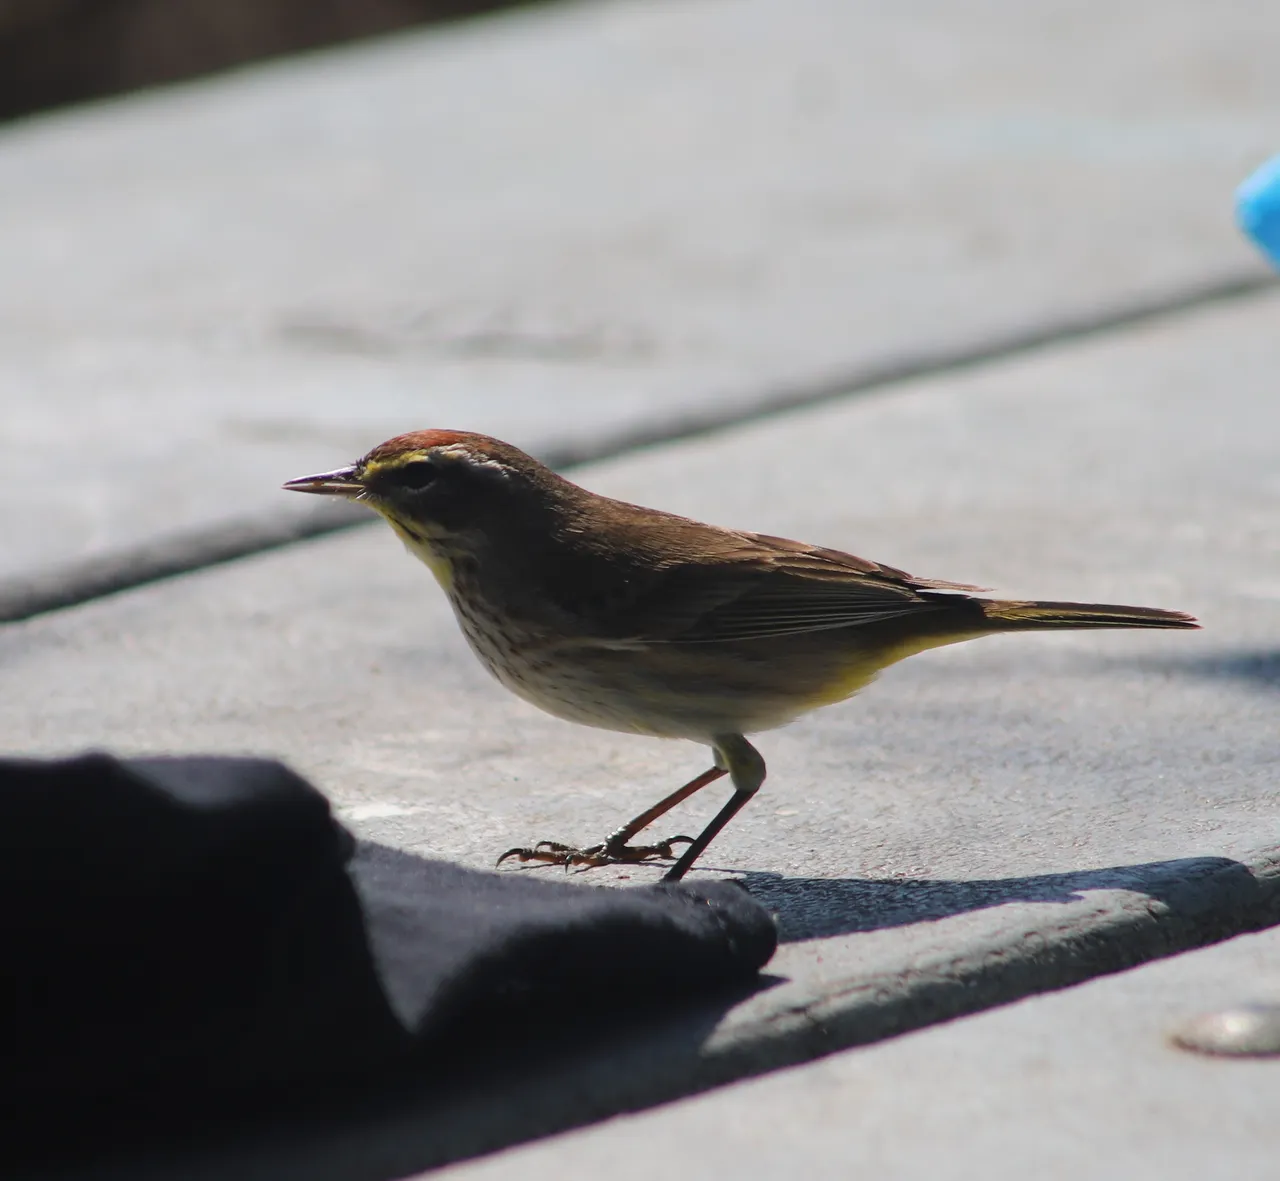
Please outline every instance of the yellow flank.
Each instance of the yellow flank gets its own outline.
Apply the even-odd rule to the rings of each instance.
[[[984,630],[972,630],[950,634],[908,637],[889,647],[862,651],[851,655],[849,663],[838,678],[834,680],[819,694],[806,703],[805,710],[815,709],[842,701],[853,695],[870,683],[882,670],[908,657],[929,649],[969,640],[990,633]]]

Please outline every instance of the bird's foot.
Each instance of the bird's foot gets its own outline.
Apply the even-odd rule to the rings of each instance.
[[[580,848],[553,841],[541,841],[530,847],[519,847],[508,850],[497,859],[498,866],[511,857],[524,862],[533,861],[583,870],[605,865],[644,864],[677,859],[673,846],[675,842],[693,843],[693,838],[683,835],[678,835],[652,845],[634,846],[621,841],[607,840],[603,843],[585,848]]]

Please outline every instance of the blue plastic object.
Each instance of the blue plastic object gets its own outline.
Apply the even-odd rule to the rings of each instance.
[[[1240,228],[1255,241],[1272,264],[1280,270],[1280,156],[1276,156],[1264,164],[1240,185],[1236,192],[1236,217]]]

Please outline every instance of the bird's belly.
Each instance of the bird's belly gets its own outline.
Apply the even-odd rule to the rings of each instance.
[[[714,732],[691,722],[685,710],[665,696],[647,691],[639,676],[624,667],[602,667],[599,660],[534,643],[512,644],[491,633],[480,633],[464,626],[465,634],[479,660],[503,686],[521,698],[558,718],[597,728],[658,736],[708,738]]]
[[[785,725],[807,711],[851,695],[875,677],[882,663],[847,650],[835,653],[829,644],[799,654],[794,643],[780,651],[773,643],[754,641],[735,644],[659,644],[630,647],[581,641],[555,643],[514,635],[490,624],[479,628],[475,619],[459,609],[458,619],[473,651],[493,676],[516,695],[558,718],[602,729],[706,742],[717,734],[757,732]]]

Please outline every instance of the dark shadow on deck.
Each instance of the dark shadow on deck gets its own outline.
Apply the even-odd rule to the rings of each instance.
[[[707,1090],[712,1087],[1022,999],[1280,922],[1280,849],[1259,852],[1252,866],[1215,856],[1050,874],[969,881],[792,878],[756,872],[742,876],[753,895],[777,912],[784,942],[854,934],[935,921],[1008,903],[1067,904],[1089,890],[1127,890],[1147,897],[1150,907],[1079,923],[1073,932],[1044,931],[997,948],[956,948],[956,965],[944,972],[918,964],[910,971],[850,982],[843,1003],[828,997],[815,1017],[792,1020],[795,998],[769,1009],[768,994],[784,980],[765,974],[754,991],[764,1007],[729,1046],[709,1041],[730,1007],[752,995],[749,991],[689,1006],[686,1011],[635,1019],[625,1030],[584,1019],[572,1029],[509,1031],[498,1043],[454,1045],[444,1049],[413,1077],[359,1079],[340,1091],[309,1097],[293,1093],[195,1136],[189,1129],[151,1127],[146,1149],[63,1175],[66,1181],[212,1181],[231,1176],[246,1181],[387,1181]]]

